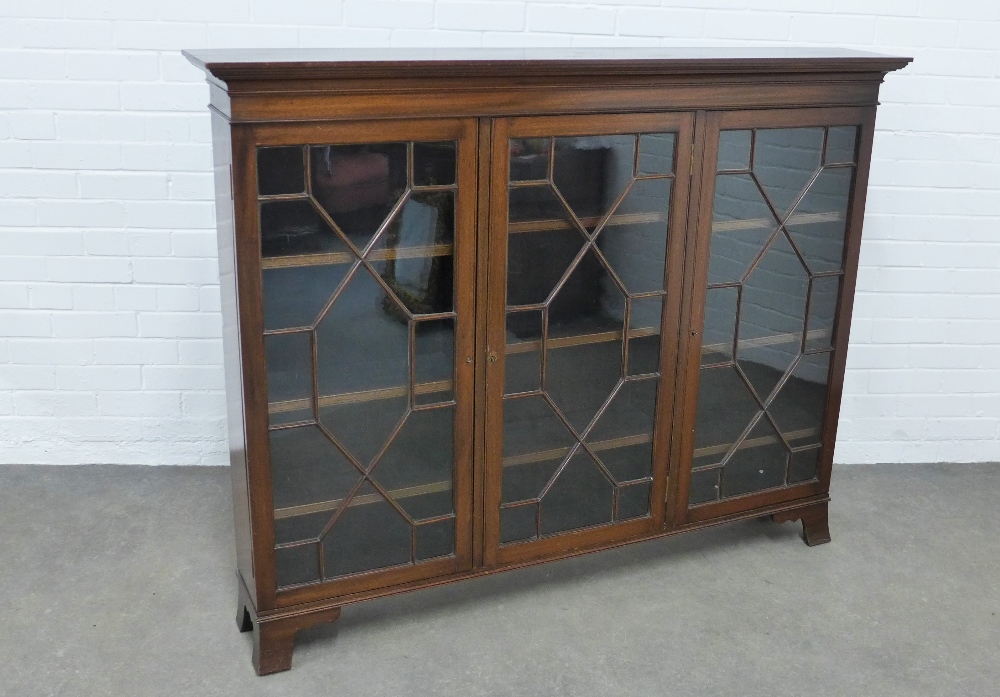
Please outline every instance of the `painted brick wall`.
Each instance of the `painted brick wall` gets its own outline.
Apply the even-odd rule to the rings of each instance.
[[[0,0],[0,440],[0,461],[43,463],[223,464],[227,462],[207,97],[203,76],[178,55],[181,48],[253,46],[450,46],[737,45],[760,44],[832,45],[914,55],[916,64],[890,77],[883,90],[837,462],[1000,460],[1000,4],[995,0],[725,0],[606,0],[588,3],[493,0],[208,0]]]

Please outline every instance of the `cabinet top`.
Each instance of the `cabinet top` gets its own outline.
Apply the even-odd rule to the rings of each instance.
[[[346,79],[420,77],[522,77],[611,75],[620,76],[686,75],[769,73],[885,72],[902,68],[913,59],[844,49],[780,48],[543,48],[465,49],[375,48],[358,49],[329,48],[325,49],[207,49],[182,52],[191,62],[220,81],[241,80]]]

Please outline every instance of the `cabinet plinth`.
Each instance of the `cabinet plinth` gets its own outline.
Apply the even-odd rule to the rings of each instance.
[[[201,51],[185,54],[207,73],[211,89],[221,288],[238,566],[237,628],[253,633],[253,661],[259,675],[290,669],[295,634],[304,627],[335,620],[346,604],[744,518],[801,520],[808,545],[829,542],[828,495],[880,82],[910,60],[848,51],[774,50],[624,50],[552,51]]]

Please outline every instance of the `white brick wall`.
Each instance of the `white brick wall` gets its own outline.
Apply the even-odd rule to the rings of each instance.
[[[253,46],[360,46],[829,45],[916,56],[914,65],[890,76],[883,90],[837,462],[1000,460],[1000,4],[995,0],[614,0],[595,1],[441,0],[171,0],[0,0],[0,444],[0,462],[57,463],[225,464],[226,451],[207,87],[200,73],[178,55],[182,48]]]

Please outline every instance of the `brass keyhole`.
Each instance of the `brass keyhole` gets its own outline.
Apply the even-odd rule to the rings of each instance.
[[[488,359],[490,363],[496,363],[498,359],[498,355],[494,352],[490,352],[488,355]]]

